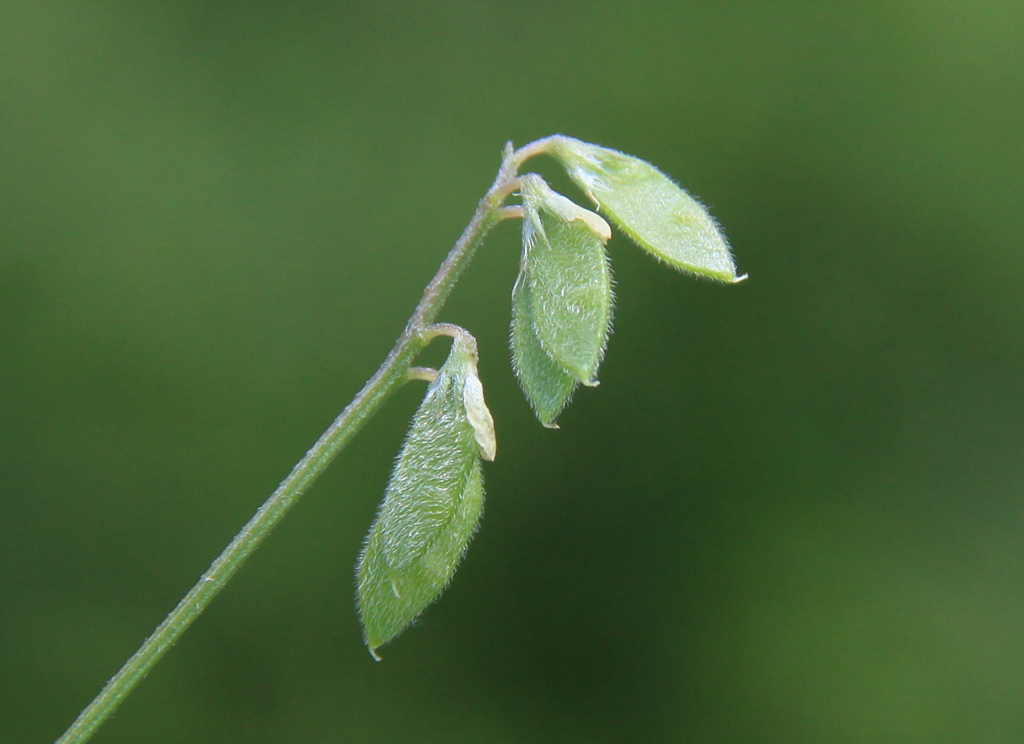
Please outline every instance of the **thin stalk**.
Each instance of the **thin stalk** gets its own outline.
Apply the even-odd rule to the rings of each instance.
[[[518,216],[515,209],[505,210],[501,203],[518,187],[516,173],[526,158],[543,151],[542,139],[513,152],[510,142],[505,149],[502,164],[493,184],[481,200],[470,222],[433,277],[398,340],[378,370],[311,448],[187,594],[64,733],[55,744],[81,744],[87,741],[203,611],[290,509],[323,472],[334,458],[392,393],[408,380],[412,361],[430,341],[428,330],[485,236],[502,219]]]

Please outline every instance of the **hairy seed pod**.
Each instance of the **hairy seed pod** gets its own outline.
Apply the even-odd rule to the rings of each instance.
[[[443,592],[453,575],[476,528],[483,506],[484,493],[480,458],[494,459],[495,445],[493,421],[484,401],[476,366],[475,349],[456,336],[447,360],[438,372],[415,415],[388,484],[383,501],[365,543],[357,568],[358,602],[366,643],[376,659],[378,648],[395,637]]]
[[[728,282],[740,281],[727,243],[719,227],[704,207],[663,173],[648,162],[624,153],[566,137],[557,137],[549,152],[562,162],[570,176],[608,217],[641,247],[674,267],[706,277]]]
[[[521,385],[543,424],[551,426],[577,384],[597,385],[597,371],[603,356],[611,324],[612,306],[611,274],[604,246],[611,230],[601,217],[551,190],[539,176],[527,175],[521,187],[523,206],[523,259],[513,295],[513,317],[512,340],[514,365]]]

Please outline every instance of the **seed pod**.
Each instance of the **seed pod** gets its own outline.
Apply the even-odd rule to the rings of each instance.
[[[527,399],[533,408],[540,422],[548,428],[557,428],[556,418],[570,400],[579,380],[551,358],[542,345],[535,328],[530,285],[521,272],[513,290],[511,340],[514,370]]]
[[[385,496],[368,535],[357,568],[358,602],[366,643],[376,659],[378,648],[395,637],[443,592],[454,573],[475,530],[482,511],[484,494],[480,459],[481,453],[493,460],[495,448],[493,422],[484,402],[477,371],[475,351],[462,339],[455,338],[447,361],[439,370],[415,416],[387,486]]]
[[[527,176],[521,188],[524,214],[523,224],[525,280],[530,286],[534,326],[541,343],[551,358],[584,384],[596,385],[596,373],[603,355],[610,328],[612,305],[611,275],[603,245],[611,233],[603,219],[550,189],[539,176]]]
[[[527,181],[522,190],[524,213],[524,241],[526,253],[526,277],[531,286],[535,328],[542,344],[552,358],[585,384],[596,384],[596,372],[602,358],[610,328],[612,309],[611,277],[604,244],[610,236],[610,229],[603,219],[553,191],[539,179]]]
[[[724,236],[705,208],[650,163],[624,153],[566,137],[558,137],[549,152],[563,163],[571,177],[606,215],[640,246],[676,268],[721,281],[736,282],[746,277],[737,277],[734,263]]]

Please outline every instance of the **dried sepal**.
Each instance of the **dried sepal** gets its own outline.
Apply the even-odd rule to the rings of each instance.
[[[608,217],[639,245],[676,268],[721,281],[736,282],[746,277],[737,277],[735,266],[724,235],[704,207],[663,173],[648,162],[624,153],[566,137],[556,137],[548,151],[563,163],[570,176]]]
[[[454,573],[475,530],[482,511],[484,497],[480,455],[493,459],[495,449],[493,423],[484,401],[477,372],[475,349],[457,337],[447,360],[438,372],[414,417],[385,492],[385,496],[367,538],[357,568],[358,604],[366,643],[376,659],[378,648],[395,637],[443,592]]]
[[[484,400],[482,384],[476,373],[467,375],[463,387],[463,399],[466,416],[474,432],[474,437],[478,445],[480,457],[488,461],[494,461],[496,454],[496,442],[493,418]]]

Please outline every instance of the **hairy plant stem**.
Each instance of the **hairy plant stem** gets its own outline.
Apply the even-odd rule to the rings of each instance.
[[[398,340],[378,370],[311,448],[187,594],[58,740],[56,744],[80,744],[87,741],[203,611],[242,565],[349,441],[392,393],[410,379],[423,378],[418,369],[410,375],[412,361],[437,333],[429,328],[484,237],[501,219],[522,216],[515,207],[502,207],[502,203],[518,186],[517,171],[526,159],[544,151],[551,138],[545,138],[513,151],[511,143],[506,145],[501,166],[493,184],[481,200],[473,217],[429,284]]]

